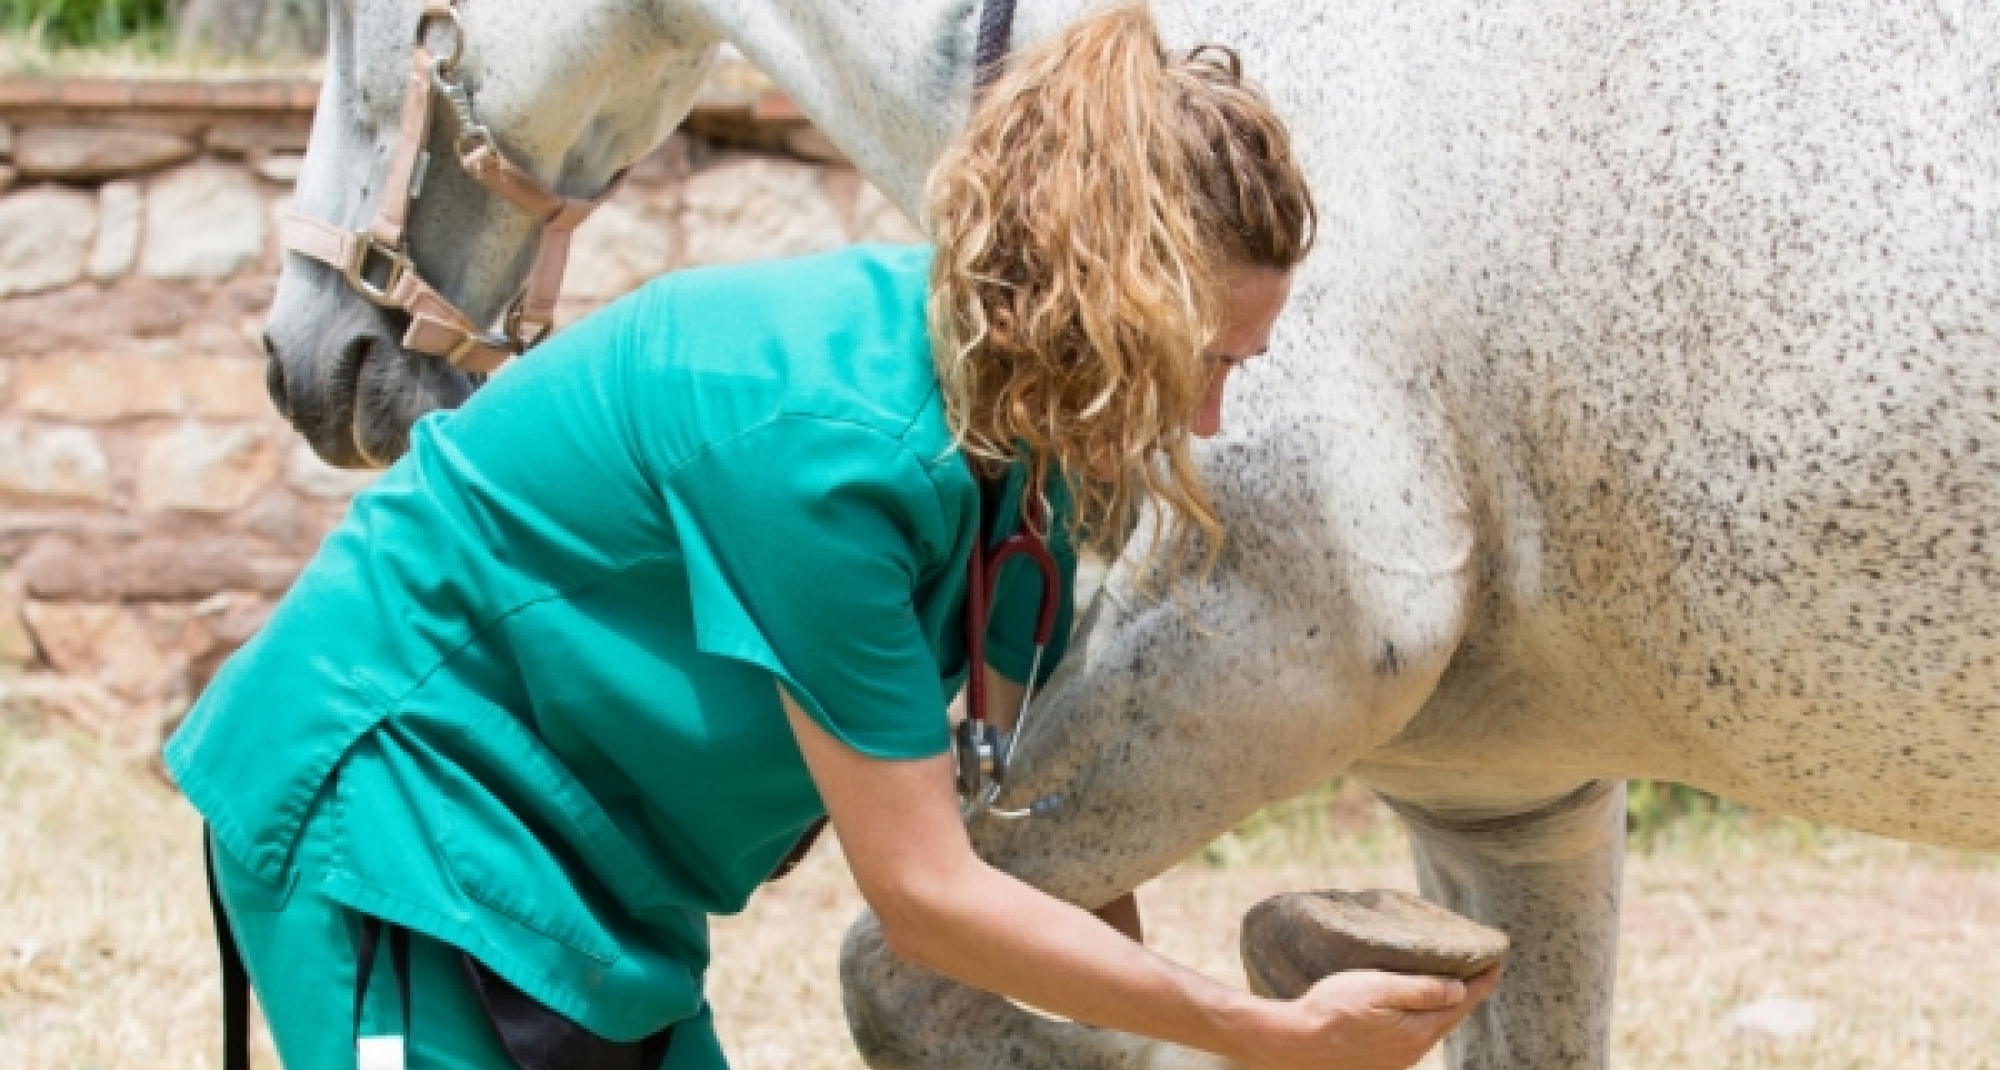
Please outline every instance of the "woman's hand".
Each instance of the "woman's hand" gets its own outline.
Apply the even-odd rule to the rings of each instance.
[[[1501,970],[1498,966],[1466,983],[1444,978],[1361,971],[1331,974],[1295,1000],[1272,1003],[1262,1037],[1252,1042],[1247,1061],[1270,1070],[1322,1070],[1328,1066],[1351,1070],[1403,1070],[1417,1062],[1491,992],[1498,983]]]

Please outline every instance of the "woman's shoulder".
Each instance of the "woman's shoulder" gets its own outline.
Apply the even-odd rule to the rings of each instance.
[[[793,260],[693,269],[664,278],[647,292],[642,306],[626,317],[623,348],[632,354],[638,374],[633,382],[650,415],[707,441],[780,416],[845,421],[909,439],[913,448],[941,452],[947,445],[925,312],[930,254],[924,247],[857,246]]]
[[[856,244],[821,253],[779,259],[695,266],[661,275],[636,292],[643,302],[654,305],[684,306],[707,314],[740,310],[763,316],[805,318],[822,311],[865,311],[906,316],[912,297],[920,309],[927,286],[933,250],[923,245]]]

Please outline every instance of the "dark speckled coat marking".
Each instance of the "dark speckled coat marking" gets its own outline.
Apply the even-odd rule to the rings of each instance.
[[[1136,599],[1116,568],[1028,743],[1021,797],[1059,791],[1068,803],[1055,819],[973,829],[986,856],[1060,895],[1095,904],[1133,887],[1266,802],[1348,769],[1388,795],[1412,832],[1427,893],[1513,934],[1518,953],[1502,990],[1452,1042],[1455,1068],[1596,1068],[1607,1064],[1625,776],[1676,778],[1771,809],[1929,843],[2000,850],[2000,685],[1994,670],[2000,463],[2000,8],[1971,0],[1769,0],[1673,5],[1634,0],[1450,0],[1271,4],[1162,0],[1170,37],[1235,43],[1294,124],[1325,213],[1325,229],[1268,359],[1252,364],[1205,464],[1232,528],[1222,569],[1195,594],[1193,618]],[[589,194],[682,112],[716,41],[727,36],[768,71],[904,207],[966,106],[973,0],[608,0],[561,6],[482,0],[467,7],[487,120],[566,194]],[[274,397],[330,458],[391,452],[413,414],[463,397],[464,381],[394,350],[390,326],[323,271],[292,263],[273,309]],[[895,962],[866,918],[851,933],[844,967],[856,1040],[877,1066],[1211,1067],[1208,1056],[1048,1021]],[[413,2],[335,3],[336,54],[298,198],[321,218],[365,219]],[[525,226],[446,175],[417,210],[412,241],[429,274],[475,313],[493,308],[524,267]],[[1079,0],[1023,0],[1016,34],[1032,39],[1073,16]]]

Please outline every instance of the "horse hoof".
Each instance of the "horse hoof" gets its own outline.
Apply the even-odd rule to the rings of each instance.
[[[1478,924],[1420,898],[1399,891],[1375,890],[1359,892],[1325,891],[1282,894],[1262,901],[1244,916],[1240,952],[1250,988],[1260,996],[1289,999],[1301,995],[1319,979],[1336,972],[1365,969],[1470,979],[1502,961],[1510,945],[1506,934]]]

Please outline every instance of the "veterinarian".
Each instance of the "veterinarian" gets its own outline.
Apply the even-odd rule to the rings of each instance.
[[[491,382],[459,411],[422,420],[407,455],[361,495],[264,628],[218,675],[167,748],[168,768],[211,827],[212,874],[225,919],[289,1070],[640,1070],[726,1066],[703,996],[708,914],[737,912],[822,813],[830,815],[855,878],[899,956],[1071,1018],[1277,1067],[1407,1067],[1493,986],[1361,972],[1334,976],[1297,1001],[1262,1000],[1167,962],[1104,921],[986,866],[970,851],[955,790],[946,707],[969,671],[992,672],[993,709],[1010,710],[1029,669],[1041,578],[1018,562],[1001,576],[984,667],[967,665],[962,630],[969,553],[1028,524],[1044,529],[1060,563],[1060,621],[1040,676],[1060,662],[1077,546],[1108,546],[1148,500],[1170,511],[1161,553],[1194,560],[1223,537],[1190,455],[1190,439],[1217,433],[1231,372],[1261,352],[1312,234],[1313,207],[1282,126],[1224,49],[1168,57],[1142,9],[1115,9],[1014,58],[931,176],[932,249],[861,248],[799,261],[672,274],[576,325]]]

